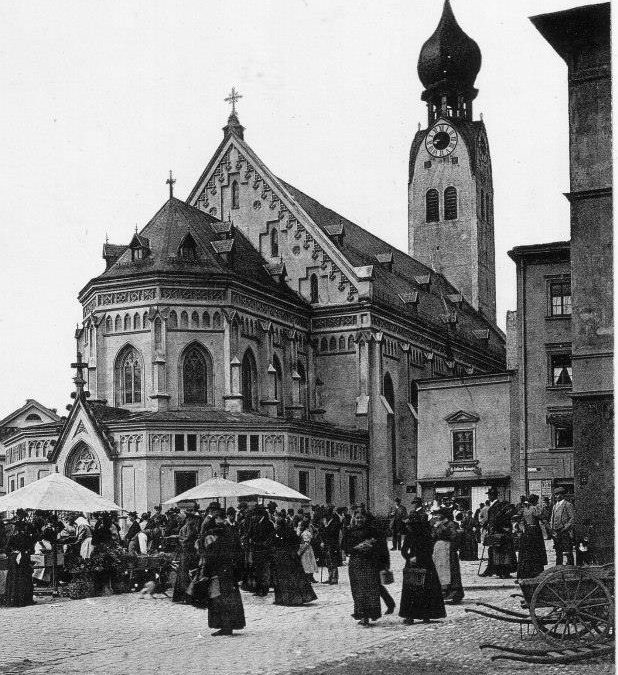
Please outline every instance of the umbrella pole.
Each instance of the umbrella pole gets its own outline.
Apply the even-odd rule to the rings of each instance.
[[[58,596],[57,564],[57,537],[58,533],[56,532],[52,548],[53,549],[52,554],[52,597]],[[57,511],[53,511],[54,515],[55,515],[57,519]]]

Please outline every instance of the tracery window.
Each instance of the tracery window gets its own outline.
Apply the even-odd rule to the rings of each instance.
[[[318,286],[318,279],[316,275],[312,274],[310,278],[310,303],[317,303],[319,299]]]
[[[120,403],[123,404],[133,404],[142,402],[142,369],[141,360],[137,351],[132,347],[127,347],[121,354],[117,363],[117,379]]]
[[[192,345],[185,351],[182,362],[183,403],[191,405],[196,404],[205,405],[212,401],[210,395],[212,371],[210,358],[205,349],[198,345]]]
[[[239,186],[238,181],[234,180],[231,186],[231,209],[239,209]]]
[[[257,371],[254,358],[251,351],[247,350],[243,358],[241,368],[242,391],[243,399],[243,409],[247,411],[257,410]]]
[[[275,227],[271,232],[270,239],[271,253],[271,257],[279,257],[278,231]]]

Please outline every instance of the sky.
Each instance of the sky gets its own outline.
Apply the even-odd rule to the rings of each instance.
[[[275,174],[404,251],[407,245],[407,174],[410,143],[419,123],[425,128],[427,117],[415,68],[420,48],[436,27],[442,8],[441,0],[261,0],[257,2],[183,1],[29,2],[0,4],[0,73],[3,103],[0,107],[2,161],[0,183],[5,213],[0,233],[0,419],[32,397],[62,413],[73,389],[74,331],[82,312],[76,296],[87,281],[105,269],[101,254],[106,235],[111,243],[128,243],[136,225],[141,229],[166,200],[168,170],[174,170],[176,197],[185,198],[219,144],[230,107],[223,101],[233,85],[244,95],[237,106],[247,142]],[[475,117],[482,113],[488,133],[494,178],[498,322],[503,328],[505,311],[515,307],[515,268],[506,254],[514,245],[569,239],[568,166],[567,74],[565,65],[527,18],[584,4],[565,0],[452,0],[452,8],[462,28],[479,43],[484,60],[476,85]]]

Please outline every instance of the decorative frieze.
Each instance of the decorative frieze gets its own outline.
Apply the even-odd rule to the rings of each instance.
[[[357,316],[354,314],[352,315],[334,316],[315,319],[312,322],[313,329],[332,328],[336,328],[357,325]]]
[[[96,302],[99,307],[103,306],[141,302],[152,301],[156,299],[157,295],[157,288],[148,288],[146,289],[139,289],[127,291],[121,291],[97,294]]]
[[[225,297],[225,291],[220,289],[198,289],[176,288],[169,288],[165,287],[161,289],[161,300],[182,300],[205,301],[224,301]]]

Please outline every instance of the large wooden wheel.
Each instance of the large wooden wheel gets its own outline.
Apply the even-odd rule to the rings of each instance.
[[[608,587],[597,577],[584,568],[569,566],[561,566],[540,581],[532,596],[529,608],[532,622],[539,634],[552,644],[563,645],[588,644],[606,641],[612,639],[614,626],[613,603]]]

